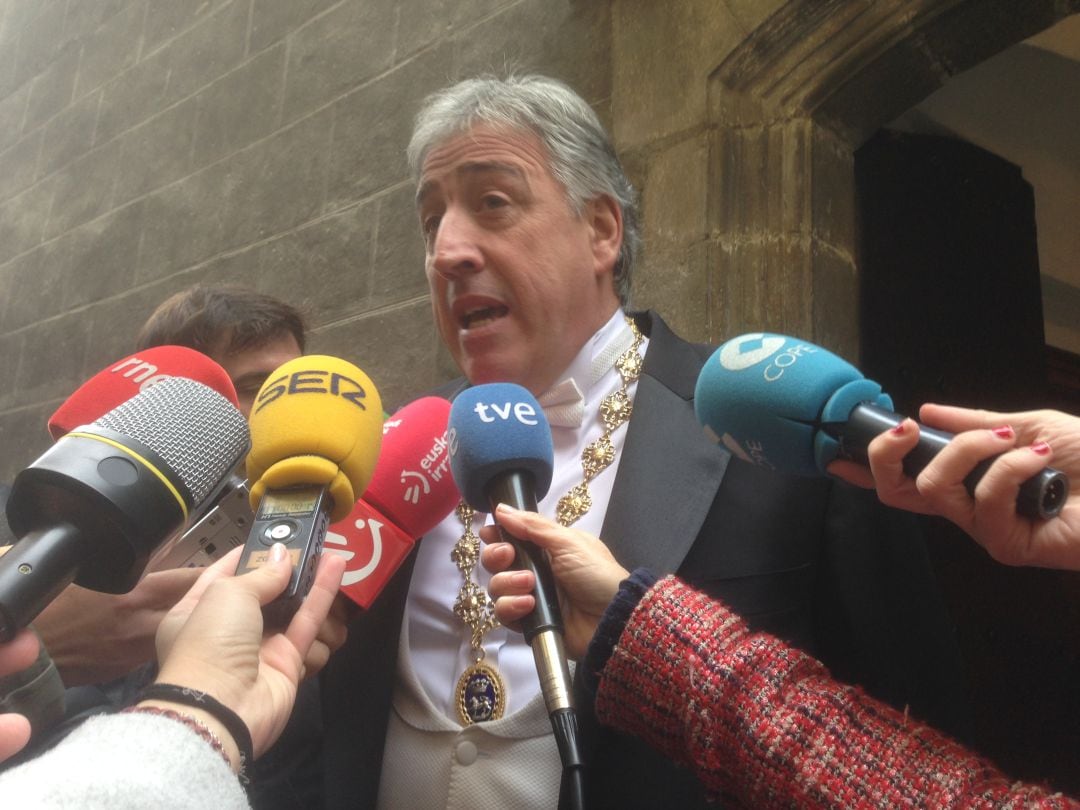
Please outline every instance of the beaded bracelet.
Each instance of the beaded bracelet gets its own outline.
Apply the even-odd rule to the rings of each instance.
[[[246,775],[246,765],[254,760],[252,739],[248,727],[235,712],[208,694],[192,688],[164,683],[155,683],[147,686],[141,691],[136,701],[149,700],[161,700],[203,710],[210,714],[226,728],[233,738],[239,750],[240,759],[237,776],[243,784],[247,785],[250,781]]]
[[[180,723],[187,727],[203,739],[216,751],[220,754],[231,771],[232,763],[221,740],[214,734],[212,730],[192,716],[169,709],[156,706],[130,706],[121,710],[120,713],[139,713],[165,717]]]

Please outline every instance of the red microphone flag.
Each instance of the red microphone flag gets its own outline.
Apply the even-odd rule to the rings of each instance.
[[[238,407],[237,397],[232,382],[223,368],[207,356],[195,350],[179,346],[157,346],[138,352],[108,366],[85,382],[48,419],[48,429],[53,439],[57,440],[75,428],[91,423],[155,383],[169,377],[180,377],[195,380],[213,389]]]
[[[411,403],[398,411],[384,423],[382,447],[372,479],[364,495],[345,519],[331,525],[326,538],[326,550],[344,555],[348,561],[341,590],[364,609],[369,607],[409,553],[416,539],[422,536],[445,518],[459,501],[460,497],[450,471],[446,437],[450,403],[439,397],[425,397]]]

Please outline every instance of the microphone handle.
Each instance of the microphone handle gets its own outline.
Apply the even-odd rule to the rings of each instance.
[[[553,630],[562,635],[563,629],[554,579],[544,551],[533,543],[516,538],[499,525],[499,531],[503,540],[514,546],[516,553],[514,568],[533,572],[536,582],[535,592],[536,606],[532,612],[521,621],[522,630],[526,641],[531,645],[535,634],[545,630]],[[533,477],[531,473],[520,471],[508,471],[493,477],[486,490],[492,511],[501,502],[519,510],[537,512],[538,508]]]
[[[867,447],[873,438],[901,423],[905,417],[870,403],[861,403],[852,410],[846,422],[823,425],[824,430],[840,442],[839,457],[868,464]],[[1016,506],[1017,514],[1034,519],[1053,518],[1060,512],[1068,496],[1069,484],[1065,474],[1048,466],[1023,483],[1019,489]],[[903,469],[908,476],[915,478],[953,438],[953,434],[920,425],[919,443],[903,460]],[[978,463],[964,480],[966,490],[973,498],[976,486],[991,465],[1002,454],[997,454]]]
[[[282,543],[291,557],[292,571],[285,589],[262,609],[266,629],[280,630],[287,627],[311,588],[319,559],[322,553],[333,503],[326,486],[309,485],[288,488],[264,490],[236,569],[239,574],[261,566],[267,561],[270,547],[275,543]]]
[[[580,767],[581,757],[576,738],[576,722],[570,675],[563,642],[564,633],[554,579],[544,551],[533,543],[516,538],[499,525],[500,537],[514,546],[516,553],[514,568],[534,573],[536,607],[521,622],[523,634],[532,649],[542,693],[558,739],[564,766]],[[493,512],[498,503],[504,503],[521,510],[538,512],[533,474],[522,471],[509,471],[493,476],[486,490]]]
[[[44,529],[29,532],[10,548],[0,559],[0,643],[11,641],[20,629],[27,625],[65,588],[74,581],[83,560],[85,542],[81,532],[66,521]]]
[[[542,693],[563,767],[562,792],[571,810],[581,810],[585,807],[584,758],[569,669],[563,642],[563,628],[554,579],[545,552],[533,543],[514,537],[499,525],[500,537],[514,546],[516,552],[515,567],[533,572],[535,579],[535,593],[536,605],[533,611],[521,621],[524,636],[532,650]],[[505,503],[515,508],[534,512],[538,511],[534,480],[531,472],[511,471],[499,474],[491,479],[486,490],[492,512],[499,503]]]

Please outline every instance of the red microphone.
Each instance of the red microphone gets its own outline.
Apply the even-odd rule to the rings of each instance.
[[[362,608],[368,609],[411,550],[413,543],[444,519],[461,499],[450,471],[446,435],[451,403],[439,397],[426,397],[417,400],[399,410],[384,423],[381,450],[371,481],[363,496],[345,519],[331,525],[326,537],[326,551],[341,554],[348,562],[340,589]]]
[[[48,420],[48,430],[55,441],[77,428],[89,424],[153,385],[171,377],[191,379],[210,387],[238,408],[236,392],[229,376],[221,366],[201,352],[182,346],[167,345],[148,348],[110,364],[77,388]],[[242,544],[252,520],[252,513],[247,501],[247,490],[242,480],[233,476],[196,509],[192,517],[192,525],[184,532],[162,544],[154,553],[146,569],[152,571],[183,567],[208,565],[233,547]]]
[[[152,385],[172,376],[191,379],[210,387],[238,407],[236,392],[228,375],[222,367],[205,355],[195,350],[179,346],[157,346],[138,352],[108,366],[85,382],[48,419],[48,429],[53,439],[57,440],[75,428],[89,424]]]

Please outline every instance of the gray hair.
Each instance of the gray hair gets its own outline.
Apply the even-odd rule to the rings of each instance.
[[[613,198],[621,208],[623,228],[622,245],[614,266],[613,282],[616,293],[624,307],[628,304],[632,271],[641,243],[636,194],[624,172],[608,136],[592,108],[566,84],[543,76],[528,75],[505,78],[485,77],[465,80],[428,97],[417,116],[407,155],[414,179],[418,180],[423,162],[428,152],[450,138],[481,124],[531,131],[538,136],[548,152],[552,174],[565,188],[569,204],[580,215],[589,201],[604,194]]]

